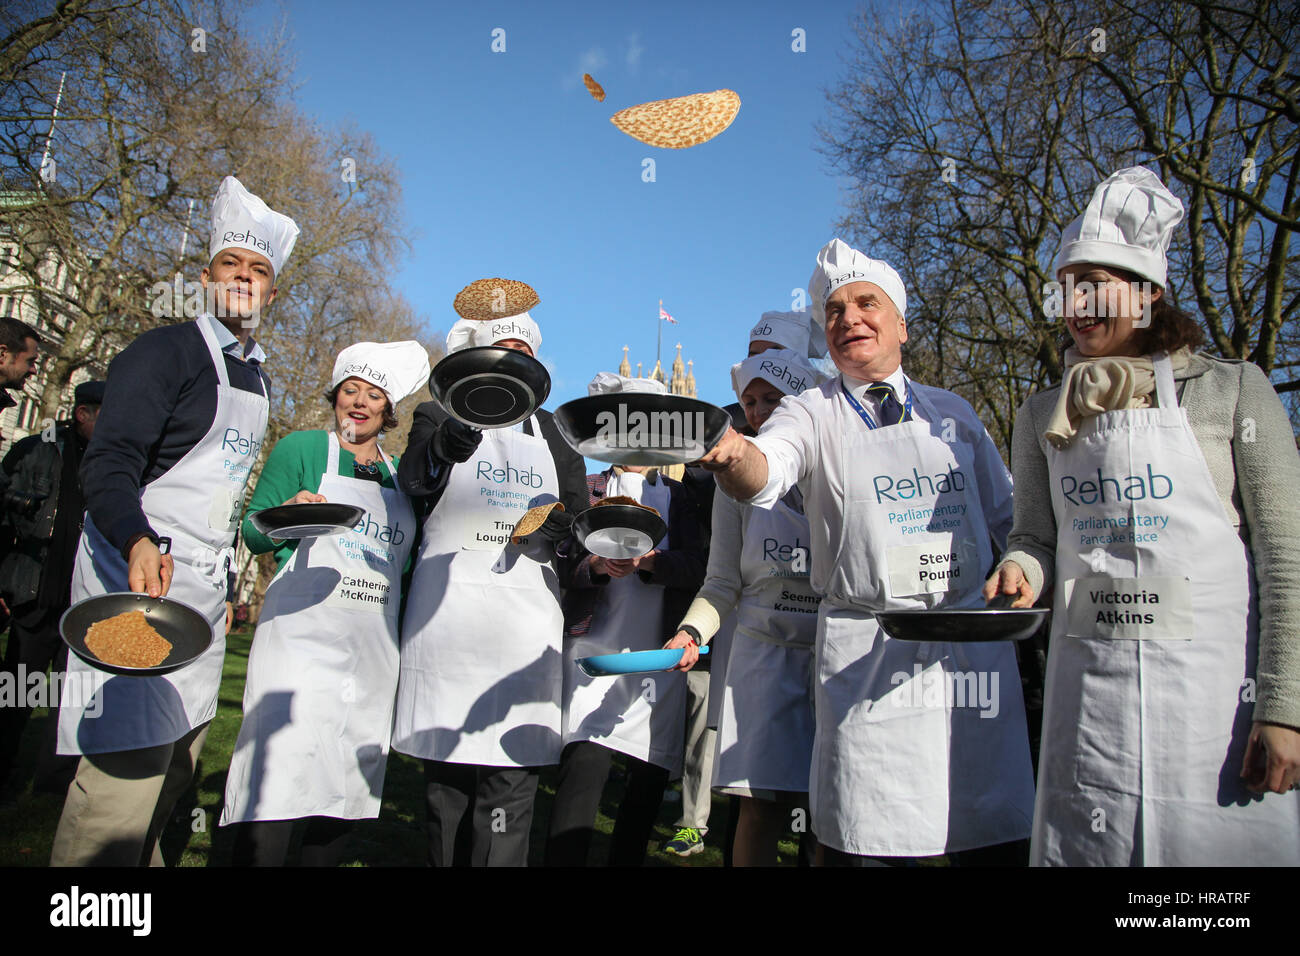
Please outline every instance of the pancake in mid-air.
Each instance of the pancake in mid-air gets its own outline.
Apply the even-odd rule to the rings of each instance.
[[[715,137],[725,130],[736,118],[741,104],[738,94],[730,90],[723,90],[649,102],[620,111],[611,117],[611,122],[623,132],[644,143],[661,148],[680,149],[698,145]]]
[[[588,91],[595,100],[599,102],[603,102],[606,95],[603,87],[589,74],[583,73],[583,81]]]
[[[453,309],[463,318],[476,321],[491,321],[520,314],[538,305],[540,301],[538,294],[527,284],[519,281],[500,278],[484,278],[471,283],[458,292],[453,301]]]

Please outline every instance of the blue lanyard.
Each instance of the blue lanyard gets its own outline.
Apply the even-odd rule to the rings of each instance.
[[[841,376],[841,389],[846,399],[850,405],[867,425],[869,429],[874,430],[882,426],[873,420],[863,407],[851,394],[845,385]],[[910,383],[905,383],[905,401],[903,415],[899,423],[910,421],[912,417],[912,394],[910,388]]]

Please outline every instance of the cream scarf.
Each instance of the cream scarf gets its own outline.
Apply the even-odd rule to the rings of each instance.
[[[1084,419],[1109,411],[1146,408],[1154,405],[1155,375],[1151,357],[1105,356],[1087,359],[1072,345],[1065,354],[1066,372],[1058,400],[1043,436],[1056,447],[1065,448],[1071,443]],[[1176,373],[1186,368],[1190,358],[1190,349],[1184,347],[1170,354],[1172,369]]]

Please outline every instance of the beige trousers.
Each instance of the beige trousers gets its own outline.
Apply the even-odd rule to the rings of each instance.
[[[710,673],[693,670],[686,673],[688,689],[684,770],[682,780],[682,812],[676,826],[697,828],[702,833],[707,831],[711,807],[711,788],[717,731],[707,726]]]
[[[164,866],[158,842],[175,804],[192,780],[209,724],[204,723],[173,743],[133,750],[81,756],[75,777],[68,790],[53,845],[50,866]]]

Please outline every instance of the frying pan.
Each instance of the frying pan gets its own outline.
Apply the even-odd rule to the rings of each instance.
[[[326,502],[322,503],[302,503],[283,505],[265,509],[251,515],[250,520],[256,529],[271,538],[288,540],[324,536],[349,530],[355,526],[367,512],[360,506]]]
[[[433,369],[429,381],[429,392],[459,421],[474,428],[488,429],[509,427],[528,418],[544,403],[550,392],[551,380],[545,367],[535,359],[519,351],[498,346],[484,346],[458,350],[442,358]]]
[[[90,597],[75,604],[62,615],[59,625],[61,637],[71,652],[93,667],[117,675],[142,677],[166,674],[190,664],[212,646],[213,630],[208,620],[188,604],[167,597],[153,598],[141,593],[118,592]],[[92,624],[128,611],[144,611],[147,621],[159,634],[173,645],[168,657],[156,667],[134,668],[109,664],[96,657],[85,645],[86,635]]]
[[[586,457],[614,464],[655,466],[683,464],[699,459],[721,440],[731,422],[731,417],[726,410],[698,400],[681,396],[631,392],[590,396],[565,403],[554,411],[554,420],[561,434],[573,449]]]
[[[684,653],[684,649],[660,649],[643,651],[616,653],[579,658],[575,661],[584,674],[591,677],[629,675],[651,673],[669,670],[679,663]],[[705,645],[698,648],[701,656],[709,654],[709,647]]]
[[[626,504],[611,504],[589,508],[577,516],[573,523],[572,534],[588,551],[608,559],[627,559],[639,557],[651,551],[667,532],[667,525],[661,516],[648,509]]]
[[[1050,616],[1050,608],[1027,608],[1015,609],[1008,607],[1011,595],[997,597],[991,606],[984,608],[946,609],[913,609],[878,612],[875,617],[887,635],[896,640],[918,642],[924,641],[954,643],[968,643],[1023,640],[1032,637]]]

